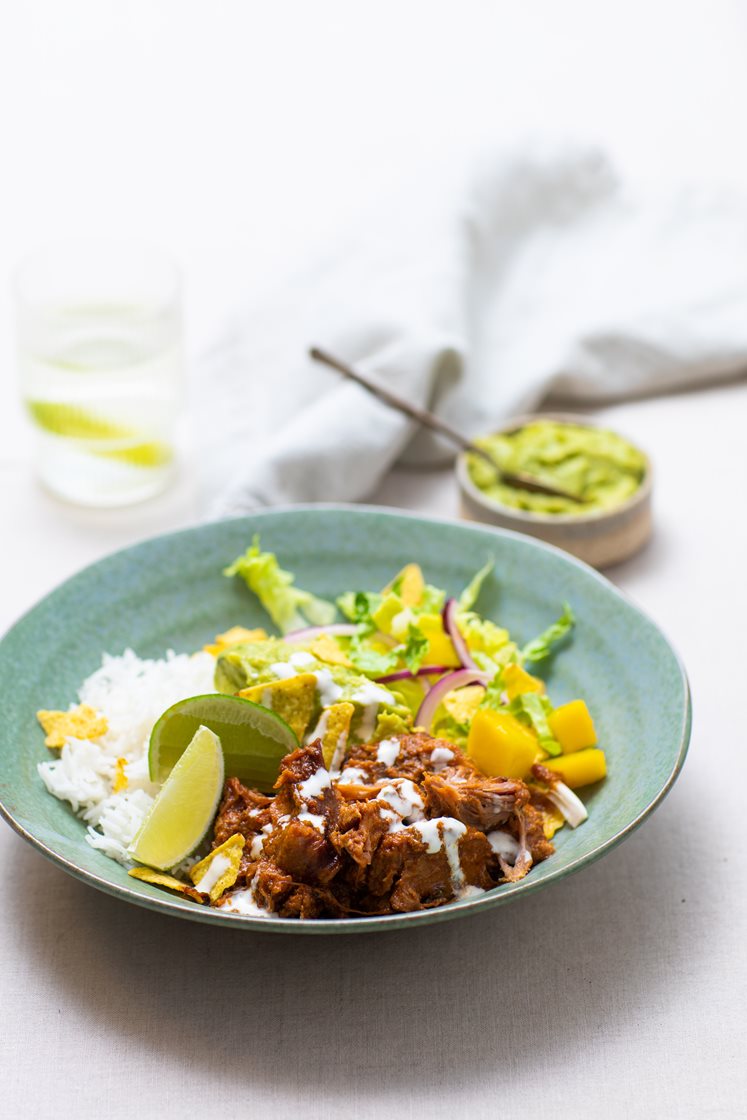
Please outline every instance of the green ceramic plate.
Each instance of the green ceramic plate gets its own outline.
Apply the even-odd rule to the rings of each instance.
[[[96,563],[62,585],[22,618],[0,643],[0,678],[6,683],[0,735],[0,810],[11,825],[43,854],[80,879],[119,898],[165,913],[211,923],[267,931],[321,934],[392,929],[467,915],[515,900],[589,864],[631,833],[664,798],[681,768],[689,739],[691,714],[687,680],[677,656],[656,626],[595,571],[561,552],[527,537],[486,527],[423,518],[363,507],[300,507],[270,511],[155,538]],[[298,577],[299,584],[329,599],[346,588],[379,588],[408,561],[420,561],[432,583],[456,593],[489,555],[496,558],[496,577],[488,581],[480,601],[481,612],[507,626],[520,643],[531,638],[556,616],[563,599],[572,603],[578,622],[572,642],[545,671],[554,703],[583,695],[592,710],[610,767],[607,781],[583,791],[590,819],[575,831],[561,830],[556,853],[519,883],[500,886],[480,897],[409,915],[301,922],[289,919],[244,917],[202,907],[130,878],[124,869],[86,844],[84,827],[65,804],[48,795],[37,774],[36,763],[50,757],[34,714],[39,707],[67,708],[83,679],[99,666],[102,651],[117,653],[130,646],[141,656],[158,657],[169,647],[181,652],[194,650],[231,625],[267,625],[265,614],[240,581],[223,578],[220,570],[246,547],[255,531]]]

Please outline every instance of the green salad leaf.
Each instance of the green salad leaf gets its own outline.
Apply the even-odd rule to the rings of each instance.
[[[334,605],[294,586],[294,575],[280,568],[275,553],[261,551],[259,535],[255,535],[249,549],[224,570],[224,575],[231,577],[238,575],[245,581],[250,590],[254,592],[273,621],[284,634],[307,625],[328,625],[334,620],[336,612]]]
[[[406,643],[396,648],[408,669],[415,675],[421,667],[429,646],[429,640],[417,626],[410,623]]]
[[[575,618],[569,603],[565,602],[561,616],[537,637],[524,646],[521,652],[522,661],[537,662],[547,659],[552,652],[554,646],[567,636],[575,624]]]
[[[495,566],[495,561],[492,557],[485,564],[475,575],[461,593],[458,599],[458,611],[471,611],[479,596],[483,584],[485,580],[491,573]]]
[[[552,733],[548,720],[553,708],[547,697],[535,692],[528,692],[515,697],[508,706],[508,711],[521,721],[534,729],[537,734],[540,744],[549,755],[558,757],[562,752],[561,746]]]

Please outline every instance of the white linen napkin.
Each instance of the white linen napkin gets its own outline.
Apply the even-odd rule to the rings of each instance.
[[[453,453],[439,440],[306,356],[313,343],[357,364],[415,402],[430,407],[468,435],[475,435],[552,397],[587,404],[701,384],[747,372],[747,201],[685,185],[653,197],[624,182],[600,152],[531,149],[502,153],[465,172],[451,169],[420,183],[338,241],[333,250],[270,294],[262,306],[246,307],[204,361],[198,386],[199,429],[207,435],[200,453],[207,515],[225,516],[283,502],[352,501],[366,497],[397,459],[430,464]]]

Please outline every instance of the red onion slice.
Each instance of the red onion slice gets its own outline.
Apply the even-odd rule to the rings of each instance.
[[[376,679],[377,683],[388,683],[396,681],[431,676],[439,676],[450,671],[450,667],[442,665],[422,666],[416,673],[406,669],[396,671],[377,678]]]
[[[464,668],[477,669],[477,666],[469,651],[465,640],[458,628],[456,621],[456,615],[458,608],[458,601],[454,598],[448,598],[443,608],[442,619],[444,629],[451,641],[461,664]]]
[[[421,704],[416,716],[416,725],[430,729],[433,718],[445,695],[454,689],[475,683],[485,686],[489,683],[492,675],[475,669],[463,668],[450,673],[440,679],[430,690]]]
[[[339,623],[326,626],[316,626],[299,629],[288,633],[284,636],[284,640],[291,642],[303,641],[314,638],[325,633],[332,636],[348,637],[353,636],[358,632],[358,624],[354,623]]]

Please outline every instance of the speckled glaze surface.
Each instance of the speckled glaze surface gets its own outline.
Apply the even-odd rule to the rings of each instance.
[[[179,917],[250,930],[316,934],[382,931],[450,919],[516,900],[591,863],[628,835],[662,800],[682,767],[689,739],[691,715],[688,682],[679,660],[658,628],[599,574],[564,553],[524,536],[480,526],[422,518],[373,508],[316,506],[278,509],[155,538],[104,559],[67,581],[23,617],[0,642],[0,678],[4,683],[3,719],[0,723],[0,809],[8,822],[43,854],[80,879],[123,900]],[[86,844],[84,827],[65,804],[48,795],[37,774],[37,763],[50,757],[35,717],[37,708],[64,708],[75,699],[80,682],[99,666],[102,652],[119,653],[128,646],[145,657],[161,657],[166,649],[191,652],[231,625],[267,625],[265,613],[240,582],[221,577],[222,568],[247,546],[255,531],[297,576],[299,584],[330,599],[346,588],[379,588],[407,561],[420,561],[430,582],[457,593],[488,556],[496,558],[495,576],[484,585],[480,611],[508,627],[519,642],[527,641],[555,618],[565,598],[576,611],[577,625],[572,641],[543,670],[555,704],[583,695],[591,708],[610,767],[607,781],[582,791],[590,819],[575,831],[564,829],[557,837],[557,852],[520,883],[503,885],[477,898],[407,915],[303,922],[285,919],[244,917],[202,907],[128,877],[126,870]]]

